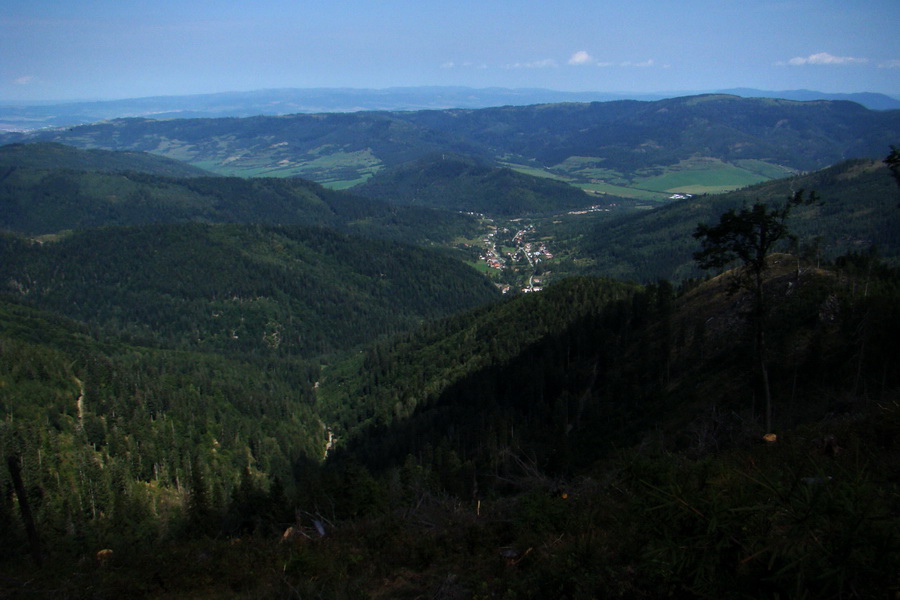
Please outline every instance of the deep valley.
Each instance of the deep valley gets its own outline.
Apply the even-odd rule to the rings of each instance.
[[[132,118],[0,134],[0,598],[890,598],[900,589],[900,203],[900,110],[871,110],[848,100],[798,101],[719,94],[655,100],[211,118]]]

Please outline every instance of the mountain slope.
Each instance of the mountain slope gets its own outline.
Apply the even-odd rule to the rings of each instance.
[[[355,194],[392,203],[490,214],[497,216],[519,216],[535,213],[551,213],[586,207],[594,201],[591,196],[576,188],[559,181],[522,174],[507,168],[501,168],[470,158],[453,155],[441,154],[404,164],[379,172],[365,183],[353,188]]]
[[[629,173],[645,167],[674,164],[695,155],[715,157],[727,161],[759,159],[801,170],[816,169],[850,156],[880,156],[897,136],[900,125],[900,111],[870,111],[855,103],[835,101],[800,102],[775,99],[743,98],[725,95],[708,95],[669,99],[652,102],[622,101],[602,103],[491,108],[474,111],[426,111],[410,114],[410,120],[419,125],[455,135],[490,148],[496,154],[507,153],[536,161],[545,166],[557,165],[573,156],[602,158],[607,167]]]
[[[156,174],[161,164],[166,172],[175,162],[151,154],[81,150],[54,144],[0,146],[0,229],[34,235],[55,233],[63,230],[102,226],[193,221],[312,225],[327,226],[372,237],[387,238],[422,244],[449,241],[459,235],[472,235],[475,225],[473,220],[463,215],[412,207],[404,208],[325,189],[305,180],[261,178],[250,180],[204,176],[175,177]],[[194,167],[185,165],[183,171],[192,172]]]
[[[588,265],[587,272],[616,278],[649,281],[668,279],[677,281],[700,275],[691,256],[698,246],[692,235],[698,223],[713,224],[727,210],[760,201],[782,203],[798,190],[816,191],[822,201],[821,205],[796,208],[787,225],[798,237],[800,251],[823,260],[829,260],[850,252],[865,252],[874,246],[882,257],[895,265],[900,258],[900,211],[896,209],[900,193],[882,161],[857,160],[844,162],[821,171],[759,184],[731,193],[713,196],[701,196],[673,202],[655,209],[617,217],[603,217],[591,222],[579,223],[577,219],[568,219],[561,224],[545,223],[543,231]]]
[[[771,356],[778,440],[762,442],[743,327],[744,297],[728,295],[725,276],[678,296],[666,284],[645,288],[586,278],[446,320],[433,328],[380,344],[347,365],[319,372],[289,358],[231,357],[143,348],[106,337],[101,343],[64,318],[0,300],[0,442],[24,476],[49,568],[34,567],[14,493],[0,495],[0,569],[6,590],[25,596],[80,595],[86,582],[103,597],[286,596],[376,597],[502,595],[520,597],[725,597],[745,592],[757,597],[882,597],[896,582],[898,423],[897,275],[871,265],[836,274],[805,267],[798,277],[794,258],[774,256],[767,288],[773,297]],[[313,466],[329,436],[318,412],[355,419],[321,469]],[[350,405],[331,404],[341,393],[353,399]],[[13,488],[5,470],[0,482]]]
[[[401,465],[407,456],[417,457],[455,485],[471,491],[472,481],[459,481],[451,463],[438,460],[438,449],[472,463],[483,477],[474,485],[503,487],[503,474],[518,471],[515,456],[550,476],[571,473],[657,432],[673,446],[704,452],[762,437],[761,411],[746,293],[730,294],[732,274],[724,274],[678,297],[667,283],[641,288],[595,279],[568,279],[547,289],[539,297],[527,296],[446,322],[440,328],[375,346],[364,356],[326,373],[320,393],[324,415],[339,427],[347,454],[377,470]],[[900,383],[896,374],[886,374],[898,356],[891,340],[897,334],[896,273],[846,263],[840,275],[806,264],[799,273],[795,257],[773,254],[765,286],[771,307],[768,322],[769,365],[778,428],[821,419],[834,410],[852,410],[850,396],[861,393],[884,399],[894,397]],[[866,297],[857,291],[858,277],[871,277]],[[862,356],[864,344],[879,350]]]
[[[110,332],[119,332],[146,345],[220,352],[312,357],[349,348],[430,319],[496,299],[496,288],[468,266],[434,252],[400,244],[351,238],[325,229],[228,225],[217,226],[186,224],[100,229],[77,232],[51,243],[37,244],[10,237],[2,238],[0,273],[6,295],[40,308],[52,310]]]
[[[720,93],[750,97],[776,98],[800,101],[831,100],[841,100],[855,102],[873,110],[893,110],[900,109],[900,99],[879,93],[862,92],[841,94],[837,93],[826,93],[803,89],[795,90],[769,91],[747,88],[735,88],[717,91]]]
[[[123,151],[111,151],[95,149],[80,150],[73,147],[55,143],[37,143],[35,144],[12,144],[0,147],[0,170],[15,168],[46,169],[64,169],[82,171],[94,171],[108,173],[133,172],[172,177],[192,177],[211,176],[209,172],[179,161],[147,153]]]
[[[400,424],[410,417],[432,409],[443,395],[477,372],[506,364],[529,352],[532,346],[559,334],[606,305],[630,296],[636,290],[635,286],[608,280],[569,278],[539,294],[532,294],[464,314],[456,315],[407,335],[374,346],[363,356],[356,356],[328,371],[322,383],[320,394],[324,415],[344,434],[358,430],[363,426],[373,426],[378,430],[393,423]],[[470,417],[483,420],[484,413],[473,407]],[[484,395],[474,393],[470,399],[477,404],[486,397],[486,389]]]

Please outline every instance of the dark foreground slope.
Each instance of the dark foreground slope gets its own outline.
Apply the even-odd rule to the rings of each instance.
[[[775,255],[765,287],[771,301],[768,360],[776,407],[775,441],[763,442],[762,409],[747,321],[748,297],[728,294],[730,273],[677,296],[665,283],[638,291],[592,280],[564,282],[539,300],[528,298],[471,319],[435,340],[423,335],[371,351],[354,378],[340,380],[335,388],[353,398],[371,423],[351,433],[328,466],[345,477],[364,482],[362,464],[384,477],[335,502],[341,509],[381,517],[337,536],[331,549],[371,535],[389,535],[397,551],[375,560],[375,544],[360,552],[376,561],[375,573],[394,573],[375,583],[360,569],[357,582],[372,593],[433,593],[449,589],[460,596],[499,593],[528,598],[567,597],[754,596],[877,597],[891,590],[900,560],[897,485],[900,380],[892,367],[900,358],[892,340],[898,335],[897,274],[870,263],[844,260],[834,269],[800,268],[793,256]],[[521,315],[556,315],[573,307],[571,320],[556,316],[557,327],[507,355],[502,344],[520,339]],[[443,345],[456,335],[471,352],[451,353]],[[401,577],[400,565],[417,565]],[[397,402],[382,412],[382,399]],[[593,298],[599,304],[581,313]]]
[[[504,452],[519,446],[543,469],[561,475],[604,456],[614,446],[631,445],[653,430],[680,444],[713,443],[690,438],[707,418],[721,419],[722,436],[762,435],[757,421],[762,410],[749,325],[750,297],[729,294],[730,275],[724,275],[678,297],[666,281],[644,289],[596,279],[566,279],[544,292],[436,326],[417,335],[374,346],[366,355],[326,374],[320,394],[330,420],[337,425],[357,458],[375,469],[402,462],[407,455],[422,457],[440,446],[478,464],[492,464]],[[897,310],[890,305],[897,281],[881,279],[862,297],[857,277],[872,276],[872,257],[845,258],[838,269],[825,271],[786,255],[775,255],[766,291],[774,307],[769,317],[769,368],[773,373],[779,427],[784,428],[843,409],[865,396],[871,400],[890,398],[900,381],[888,371],[897,354],[889,341],[897,330]],[[724,445],[736,440],[722,438],[713,442]],[[874,355],[864,345],[878,345]]]
[[[21,459],[48,568],[32,567],[14,493],[2,495],[3,585],[14,596],[95,597],[491,597],[652,598],[664,596],[882,598],[896,585],[898,520],[898,352],[898,277],[877,265],[846,260],[826,271],[775,255],[766,288],[772,299],[770,354],[777,440],[765,444],[745,322],[746,298],[727,294],[727,275],[681,294],[664,284],[642,289],[605,280],[577,279],[456,318],[374,347],[351,362],[326,370],[317,390],[308,371],[282,371],[289,363],[261,362],[256,373],[237,360],[95,344],[82,327],[21,307],[3,307],[2,382],[4,450]],[[301,460],[303,447],[285,452],[297,420],[311,419],[325,442],[324,419],[341,437],[321,469]],[[114,552],[98,564],[95,552],[109,548]],[[288,485],[270,476],[287,472]]]

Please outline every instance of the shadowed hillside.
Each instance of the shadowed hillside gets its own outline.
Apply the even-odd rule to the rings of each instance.
[[[798,590],[815,597],[878,597],[895,584],[897,553],[897,396],[897,274],[850,259],[824,271],[777,254],[765,287],[773,300],[770,365],[776,402],[776,441],[763,442],[753,371],[747,367],[746,298],[728,293],[730,273],[679,294],[665,283],[641,289],[604,280],[574,279],[538,295],[520,297],[376,346],[346,365],[327,370],[322,386],[311,383],[316,374],[272,362],[262,374],[225,359],[95,345],[83,332],[56,317],[4,306],[7,322],[44,322],[48,336],[24,341],[13,327],[2,341],[4,411],[17,417],[2,427],[4,447],[19,453],[28,481],[42,490],[35,517],[52,569],[41,574],[22,559],[27,537],[8,494],[0,507],[6,556],[5,586],[20,593],[79,595],[85,581],[111,597],[326,595],[340,598],[421,595],[548,597],[558,592],[573,597],[727,596],[738,589],[758,597],[789,596]],[[302,459],[303,449],[286,433],[305,422],[310,446],[328,439],[317,418],[342,418],[337,445],[321,469]],[[302,391],[296,406],[275,400],[289,376]],[[295,483],[287,489],[269,475],[288,469]],[[92,557],[98,547],[115,550],[101,564]],[[27,402],[37,392],[44,403]]]
[[[315,356],[349,348],[429,319],[487,302],[497,297],[496,288],[468,266],[432,251],[394,243],[351,238],[325,229],[228,225],[217,226],[191,224],[99,229],[77,232],[53,242],[38,244],[12,237],[0,238],[3,259],[0,271],[4,294],[21,302],[60,313],[116,335],[123,335],[147,345],[233,353]]]

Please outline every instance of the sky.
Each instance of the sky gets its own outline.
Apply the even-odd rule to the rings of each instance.
[[[900,0],[643,0],[619,1],[557,0],[255,0],[5,0],[0,11],[0,102],[114,99],[282,88],[448,86],[523,88],[607,92],[692,92],[745,87],[772,91],[806,89],[832,93],[881,92],[900,98]]]

